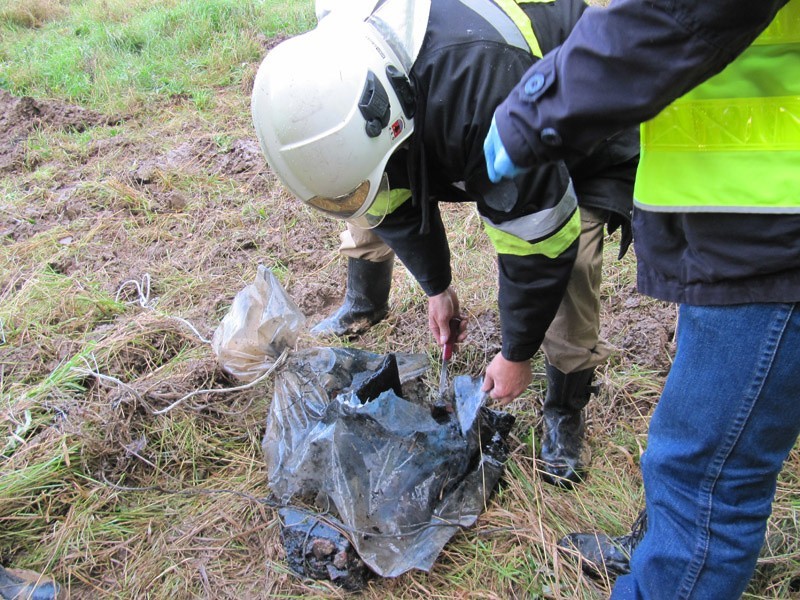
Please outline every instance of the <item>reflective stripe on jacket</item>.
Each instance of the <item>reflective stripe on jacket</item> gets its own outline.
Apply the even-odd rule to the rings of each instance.
[[[800,0],[792,0],[779,11],[771,24],[741,55],[718,74],[674,102],[653,119],[642,125],[642,150],[634,194],[636,206],[649,211],[674,212],[779,213],[800,213],[800,56]]]

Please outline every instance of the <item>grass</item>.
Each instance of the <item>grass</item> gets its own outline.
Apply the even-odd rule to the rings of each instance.
[[[209,341],[237,291],[253,280],[257,263],[268,265],[307,314],[318,316],[341,296],[345,266],[336,252],[338,225],[292,202],[260,161],[249,114],[249,84],[271,40],[307,29],[314,19],[311,1],[153,0],[6,0],[0,3],[0,88],[12,94],[79,107],[116,118],[75,128],[39,124],[20,139],[21,161],[0,177],[0,563],[54,574],[75,598],[344,598],[348,594],[322,581],[300,581],[285,568],[277,514],[269,505],[261,438],[273,390],[272,380],[242,391],[219,370]],[[662,385],[670,348],[636,327],[646,320],[660,321],[662,334],[674,328],[674,310],[633,294],[636,263],[632,254],[617,262],[614,240],[606,247],[602,299],[607,336],[620,347],[599,374],[602,392],[588,407],[588,439],[592,455],[590,477],[578,492],[543,485],[532,457],[537,444],[544,373],[541,355],[534,360],[535,379],[529,391],[510,406],[517,419],[505,478],[476,525],[452,538],[430,573],[416,572],[372,583],[363,598],[603,598],[611,583],[591,580],[555,549],[557,540],[570,531],[592,529],[624,534],[643,504],[638,461],[646,445],[647,422]],[[451,237],[457,291],[473,328],[454,359],[451,372],[479,375],[499,348],[494,259],[478,218],[468,207],[447,206],[444,215]],[[794,450],[780,479],[766,545],[746,598],[790,598],[800,590],[799,453]],[[352,344],[376,352],[422,352],[435,364],[439,357],[427,330],[426,305],[413,278],[399,266],[394,271],[390,316]],[[317,343],[304,335],[298,342],[300,349]]]
[[[134,110],[159,97],[186,97],[202,110],[213,100],[213,88],[238,83],[243,76],[242,65],[257,61],[263,53],[259,40],[280,33],[292,33],[308,27],[313,16],[307,3],[273,0],[239,2],[232,0],[205,0],[171,1],[160,3],[123,1],[75,3],[38,1],[30,3],[15,0],[0,10],[0,29],[3,33],[0,45],[0,85],[15,94],[54,97],[91,108],[102,108],[108,112]]]

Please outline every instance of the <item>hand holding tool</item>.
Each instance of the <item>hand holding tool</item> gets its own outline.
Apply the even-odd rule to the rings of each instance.
[[[461,317],[453,317],[450,321],[450,334],[442,347],[442,369],[439,378],[439,393],[433,406],[434,417],[441,417],[453,412],[453,404],[447,396],[448,389],[450,385],[448,378],[448,366],[453,355],[453,348],[458,340],[458,334],[461,333]]]

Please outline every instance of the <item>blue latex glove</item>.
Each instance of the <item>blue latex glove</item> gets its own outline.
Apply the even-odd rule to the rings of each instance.
[[[493,116],[490,128],[483,145],[489,179],[494,183],[498,183],[503,178],[512,178],[526,171],[528,169],[516,166],[509,156],[504,146],[497,129],[495,119]]]

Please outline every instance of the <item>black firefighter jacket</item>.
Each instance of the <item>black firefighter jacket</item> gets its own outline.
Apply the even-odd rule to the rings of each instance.
[[[488,227],[525,224],[520,231],[538,219],[545,221],[572,202],[573,209],[565,217],[575,216],[575,191],[579,203],[606,211],[610,230],[622,225],[624,248],[627,244],[632,198],[633,179],[638,158],[638,132],[629,131],[613,136],[588,156],[572,156],[568,162],[551,162],[501,185],[490,184],[486,172],[483,145],[494,111],[536,59],[528,49],[509,45],[482,15],[499,7],[489,0],[433,0],[426,37],[410,73],[416,96],[415,132],[408,147],[395,152],[386,169],[392,188],[411,188],[412,198],[393,211],[375,231],[395,252],[430,297],[442,292],[451,284],[450,253],[438,206],[439,201],[473,201]],[[507,360],[520,361],[531,358],[539,347],[564,294],[577,250],[577,237],[558,256],[535,253],[516,253],[495,243],[498,252],[499,282],[498,298],[502,335],[502,353]],[[522,3],[543,53],[563,41],[587,6],[580,0],[556,0],[552,2]],[[537,238],[535,233],[521,236],[527,244],[547,243],[547,235]]]

